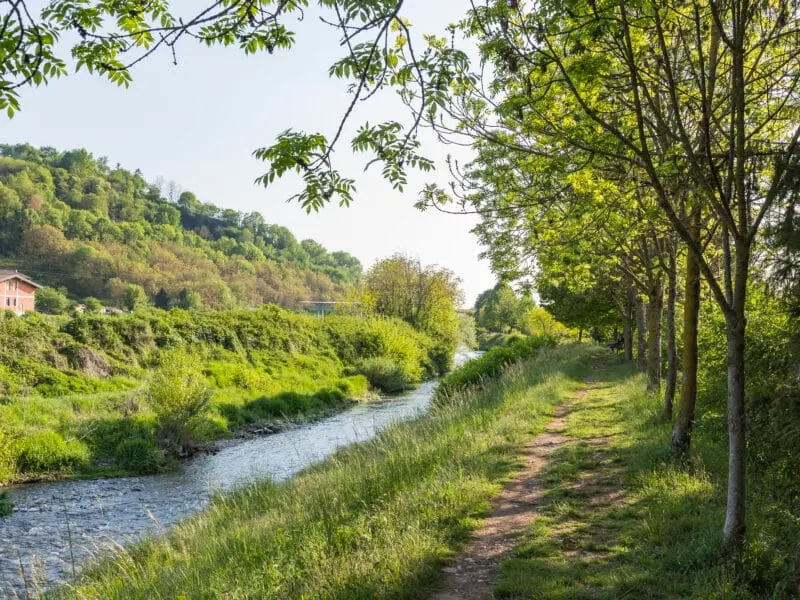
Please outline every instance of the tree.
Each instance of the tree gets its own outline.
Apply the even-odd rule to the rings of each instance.
[[[478,326],[491,331],[503,333],[519,327],[520,321],[525,309],[521,300],[507,283],[500,282],[492,289],[481,293],[476,301],[475,310],[475,319]]]
[[[176,304],[177,306],[186,310],[190,310],[200,308],[202,305],[202,298],[198,293],[190,291],[184,288],[179,292]]]
[[[102,310],[103,306],[101,302],[96,298],[92,297],[88,297],[83,300],[84,305],[86,313],[98,313]]]
[[[44,287],[36,291],[35,298],[35,307],[37,311],[49,314],[61,315],[67,312],[70,302],[64,294],[54,288]]]
[[[376,312],[382,315],[400,318],[433,337],[441,347],[437,354],[439,371],[448,369],[450,357],[457,344],[458,318],[457,307],[463,300],[459,279],[449,270],[435,266],[423,266],[419,260],[398,254],[378,262],[365,273],[363,284],[365,305],[373,307]]]
[[[675,232],[689,248],[726,320],[728,355],[728,417],[730,446],[727,508],[724,530],[725,546],[737,553],[742,546],[745,523],[745,305],[753,244],[768,210],[779,201],[778,191],[800,160],[797,150],[800,126],[787,126],[799,105],[794,90],[800,78],[800,54],[795,38],[796,15],[776,3],[751,4],[746,0],[734,0],[723,5],[694,3],[685,11],[674,11],[658,3],[586,3],[580,6],[548,8],[522,15],[514,7],[488,36],[502,52],[510,48],[527,62],[524,71],[510,64],[507,55],[495,54],[497,62],[506,65],[508,100],[537,116],[532,123],[542,152],[547,145],[558,146],[579,158],[593,152],[627,162],[651,186],[659,206]],[[689,184],[689,200],[714,217],[723,256],[722,274],[711,263],[709,250],[697,243],[682,215],[687,195],[674,193]],[[547,23],[535,40],[521,36],[539,20]],[[567,133],[561,125],[566,118],[580,125]],[[544,106],[558,108],[542,118]],[[509,17],[520,18],[509,32]],[[543,66],[531,74],[527,65]],[[542,94],[528,92],[532,83]]]
[[[130,284],[125,287],[122,302],[124,308],[131,311],[135,311],[147,305],[148,303],[148,297],[144,290],[141,286],[134,284]]]
[[[168,293],[163,289],[165,288],[160,288],[154,298],[154,303],[155,307],[161,309],[166,310],[170,308],[171,304],[171,299]]]

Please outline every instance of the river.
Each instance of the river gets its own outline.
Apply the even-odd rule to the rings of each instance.
[[[67,481],[27,485],[11,490],[16,512],[0,521],[0,598],[36,597],[39,592],[71,577],[89,557],[102,555],[117,546],[134,542],[148,532],[158,533],[206,506],[214,493],[227,491],[261,478],[286,479],[344,446],[369,439],[393,423],[420,416],[426,412],[436,386],[436,381],[428,381],[411,391],[382,401],[357,405],[338,414],[275,434],[225,443],[219,452],[200,456],[188,461],[177,471],[144,477]],[[456,355],[456,365],[465,362],[479,353],[463,352]]]

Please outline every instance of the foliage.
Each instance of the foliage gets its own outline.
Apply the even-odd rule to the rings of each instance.
[[[55,431],[49,430],[40,430],[27,433],[16,441],[16,469],[22,473],[47,473],[72,470],[87,465],[90,457],[87,447],[82,443],[73,439],[65,439]]]
[[[484,330],[479,330],[477,334],[478,344],[478,348],[483,351],[486,351],[494,347],[507,345],[524,337],[522,333],[515,331],[508,333],[491,332]]]
[[[407,374],[403,371],[402,367],[394,360],[388,357],[377,357],[373,358],[366,358],[360,361],[357,365],[358,372],[364,375],[370,383],[373,386],[389,393],[402,391],[411,387],[413,382],[409,381]]]
[[[487,351],[484,355],[477,359],[467,362],[442,379],[436,393],[436,400],[440,403],[450,401],[453,396],[466,389],[484,387],[488,381],[497,376],[511,364],[533,357],[545,348],[550,348],[556,346],[556,340],[548,336],[524,337],[503,346],[496,346]]]
[[[535,306],[527,309],[520,318],[520,329],[524,334],[532,336],[547,336],[559,339],[568,339],[577,337],[577,333],[572,329],[570,329],[557,320],[547,309]]]
[[[267,301],[293,307],[301,300],[343,298],[362,275],[359,260],[344,252],[330,252],[312,240],[298,241],[287,228],[267,224],[259,213],[244,214],[201,202],[190,192],[176,193],[175,184],[149,184],[141,175],[118,167],[111,169],[104,158],[97,159],[85,150],[62,152],[49,148],[37,149],[27,145],[0,145],[0,257],[6,263],[51,286],[63,286],[74,299],[95,296],[105,304],[133,309],[157,299],[160,307],[198,308],[202,305],[215,308],[251,307]]]
[[[458,278],[449,270],[434,266],[424,267],[419,260],[398,254],[386,259],[379,261],[365,274],[363,282],[364,294],[363,304],[375,310],[378,314],[402,319],[417,329],[429,335],[436,343],[433,359],[437,370],[442,373],[448,370],[451,358],[458,342],[458,317],[457,308],[463,298]]]
[[[774,496],[790,507],[800,506],[800,399],[800,383],[797,376],[800,359],[792,342],[798,327],[786,310],[781,298],[774,295],[764,286],[753,286],[748,295],[748,315],[747,346],[745,359],[750,370],[746,401],[750,449],[748,457],[754,471]],[[701,357],[699,376],[699,422],[707,434],[723,441],[725,436],[723,416],[726,408],[726,385],[725,368],[727,360],[724,343],[724,319],[719,310],[710,309],[701,314],[699,344]]]
[[[118,444],[114,452],[115,459],[120,468],[133,473],[144,474],[156,473],[161,467],[163,462],[159,449],[155,446],[151,440],[140,437],[126,438]]]
[[[553,284],[542,277],[537,284],[543,307],[559,321],[568,327],[589,331],[595,340],[604,341],[610,337],[609,330],[622,326],[618,307],[613,292],[609,293],[609,289],[598,286],[593,286],[582,289],[572,289],[567,286]]]
[[[92,297],[88,297],[83,300],[84,307],[86,312],[91,313],[99,313],[103,307],[101,302],[96,298]]]
[[[457,333],[458,345],[470,349],[475,349],[478,347],[477,332],[475,320],[473,314],[459,313],[458,329]]]
[[[92,461],[108,464],[109,474],[150,471],[170,466],[162,457],[163,449],[172,454],[190,451],[197,442],[230,435],[231,430],[267,419],[310,418],[367,396],[369,381],[357,372],[364,361],[391,361],[407,387],[437,373],[435,341],[399,319],[334,315],[323,319],[290,312],[271,305],[257,310],[213,311],[158,310],[153,308],[123,315],[80,314],[70,318],[31,313],[19,317],[9,313],[0,318],[0,430],[0,482],[36,477],[38,467],[29,451],[25,472],[19,466],[24,441],[45,447],[58,446],[48,434],[40,438],[39,432],[50,432],[66,440],[80,440]],[[63,461],[58,470],[80,472],[86,464],[81,460]],[[210,387],[209,410],[194,414],[205,395],[199,392]],[[375,377],[374,385],[397,389],[394,381]],[[152,390],[140,382],[151,380]],[[64,450],[56,447],[55,457]]]
[[[53,288],[44,287],[36,291],[35,298],[35,308],[39,311],[48,314],[58,315],[66,313],[69,307],[69,301],[67,297],[59,291]]]
[[[147,294],[142,286],[135,284],[130,284],[125,287],[123,292],[121,304],[124,308],[130,311],[135,311],[146,306],[148,302]]]
[[[158,436],[169,453],[180,456],[190,453],[197,439],[198,423],[210,406],[211,390],[201,372],[200,364],[195,355],[174,351],[163,356],[161,364],[154,372],[147,386],[146,398],[158,421]]]
[[[494,332],[505,333],[519,327],[525,311],[534,306],[533,300],[527,295],[520,298],[508,284],[501,282],[491,289],[483,292],[478,296],[475,306],[475,319],[478,327]]]

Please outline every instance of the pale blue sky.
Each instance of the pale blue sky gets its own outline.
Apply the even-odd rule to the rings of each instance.
[[[268,191],[252,183],[265,166],[250,156],[255,148],[270,144],[277,133],[289,127],[330,134],[348,100],[344,84],[327,78],[327,68],[339,51],[336,34],[310,17],[297,25],[298,45],[288,53],[246,57],[236,49],[204,48],[187,40],[180,48],[177,67],[166,53],[152,57],[134,70],[132,87],[125,89],[83,73],[22,93],[22,112],[2,125],[4,143],[24,142],[63,149],[81,147],[132,170],[139,168],[149,181],[161,177],[194,192],[200,200],[244,211],[260,211],[268,221],[289,227],[299,239],[311,237],[333,250],[342,249],[356,255],[367,267],[377,259],[399,251],[417,256],[424,262],[447,266],[462,278],[468,306],[478,293],[495,283],[486,261],[478,261],[479,245],[469,230],[475,223],[474,217],[421,213],[412,207],[423,182],[449,182],[444,164],[434,174],[413,174],[405,193],[396,193],[381,179],[378,170],[362,173],[363,159],[352,155],[347,144],[340,146],[336,166],[357,178],[357,201],[349,208],[329,207],[318,214],[307,215],[297,204],[284,201],[299,188],[297,180],[286,178]],[[441,33],[444,25],[464,13],[465,0],[407,0],[408,14],[417,32]],[[389,94],[360,107],[353,124],[403,117],[396,100]],[[427,154],[442,159],[449,150],[430,140],[425,144]]]

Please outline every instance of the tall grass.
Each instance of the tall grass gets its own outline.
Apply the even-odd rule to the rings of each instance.
[[[210,508],[173,529],[165,538],[145,540],[86,570],[76,583],[53,594],[60,598],[319,598],[336,599],[421,598],[432,589],[443,561],[456,552],[503,483],[520,465],[519,456],[523,443],[547,423],[552,406],[574,393],[589,365],[590,350],[584,346],[549,349],[534,358],[515,365],[482,390],[454,393],[447,404],[435,407],[428,417],[391,427],[371,441],[342,450],[328,460],[281,484],[265,481],[216,499]]]

